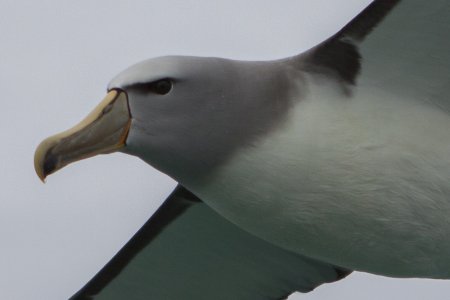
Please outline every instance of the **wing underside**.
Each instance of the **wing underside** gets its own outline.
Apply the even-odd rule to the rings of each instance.
[[[412,0],[375,0],[356,17],[332,37],[305,53],[304,59],[309,70],[317,72],[325,72],[330,71],[340,81],[360,92],[360,96],[364,97],[364,93],[369,93],[375,89],[381,90],[394,96],[434,105],[450,114],[450,6],[448,0],[434,0],[430,1]]]
[[[107,263],[103,269],[76,294],[71,299],[75,300],[86,299],[253,299],[283,299],[295,291],[308,292],[323,283],[336,281],[348,275],[349,271],[288,252],[243,231],[217,214],[187,190],[179,186],[169,197],[161,207],[123,248]]]

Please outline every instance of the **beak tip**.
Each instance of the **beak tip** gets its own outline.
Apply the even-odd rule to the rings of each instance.
[[[43,183],[45,183],[47,175],[47,174],[44,173],[42,169],[43,168],[35,168],[36,173],[39,178],[42,182]]]
[[[46,177],[40,177],[39,175],[39,178],[44,185],[46,182]]]
[[[46,169],[48,154],[49,147],[48,146],[46,142],[44,140],[37,148],[35,152],[34,159],[34,165],[35,171],[40,180],[44,183],[46,178],[49,173]]]
[[[35,171],[40,180],[44,183],[45,183],[46,175],[48,175],[44,173],[43,169],[40,164],[36,164],[35,162]]]

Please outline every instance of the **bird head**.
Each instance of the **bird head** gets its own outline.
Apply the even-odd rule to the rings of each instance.
[[[171,56],[152,59],[133,65],[115,77],[108,86],[108,92],[104,100],[80,123],[73,128],[45,139],[37,148],[35,154],[35,168],[39,177],[43,180],[50,174],[73,162],[100,154],[104,154],[118,151],[137,156],[180,182],[195,180],[207,175],[230,157],[238,148],[251,145],[259,135],[267,132],[287,110],[288,102],[285,95],[289,92],[286,71],[281,61],[263,63],[243,62],[217,58],[209,58]]]

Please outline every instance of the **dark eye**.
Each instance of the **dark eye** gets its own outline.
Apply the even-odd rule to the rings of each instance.
[[[163,79],[153,83],[153,89],[155,93],[162,95],[169,93],[172,88],[172,82],[168,79]]]

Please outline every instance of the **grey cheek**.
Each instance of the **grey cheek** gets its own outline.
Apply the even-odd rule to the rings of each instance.
[[[128,153],[138,156],[150,164],[167,174],[182,181],[184,170],[196,170],[196,177],[206,177],[225,163],[242,148],[252,145],[283,124],[290,108],[297,99],[288,81],[286,72],[276,69],[280,66],[256,66],[257,70],[253,70],[254,66],[245,65],[239,74],[244,77],[234,82],[229,82],[225,79],[226,88],[209,86],[210,93],[206,93],[204,87],[199,89],[195,86],[187,92],[178,90],[172,98],[166,97],[167,102],[161,101],[150,102],[142,96],[134,94],[130,106],[133,122],[127,142],[128,146]],[[216,81],[223,84],[223,78],[212,78],[211,83]],[[260,75],[255,79],[255,73]],[[193,172],[186,172],[187,176]]]

